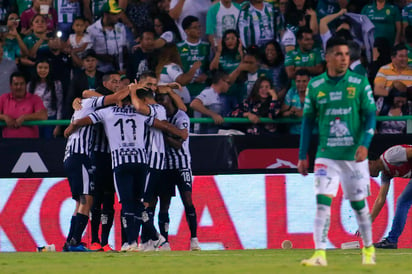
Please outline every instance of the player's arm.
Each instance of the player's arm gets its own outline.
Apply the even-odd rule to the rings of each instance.
[[[382,182],[378,195],[373,205],[373,207],[371,211],[371,218],[372,222],[374,221],[379,214],[386,201],[386,197],[389,190],[390,184],[389,182]]]
[[[183,139],[179,138],[177,138],[164,134],[164,139],[167,144],[176,149],[180,149],[181,148],[184,141]]]
[[[185,112],[187,111],[187,107],[186,106],[179,95],[174,92],[172,88],[168,85],[166,86],[158,86],[158,89],[159,93],[166,93],[170,96],[172,100],[175,104],[177,108]],[[178,84],[177,82],[176,84]]]
[[[87,89],[89,90],[84,90],[82,93],[82,97],[85,98],[98,97],[103,96],[103,95],[97,92],[93,89]]]
[[[188,130],[186,129],[180,129],[176,127],[168,122],[164,120],[162,120],[154,119],[153,125],[152,126],[164,132],[172,135],[177,136],[184,140],[186,140],[188,137]]]
[[[64,137],[68,138],[69,136],[79,128],[83,126],[92,125],[93,123],[92,119],[88,116],[85,117],[80,119],[75,120],[65,129],[64,133]]]
[[[129,89],[130,88],[126,87],[120,90],[115,93],[105,96],[104,101],[104,106],[106,106],[118,103],[119,102],[120,102],[129,95]]]
[[[140,88],[138,84],[134,83],[128,86],[129,92],[131,99],[132,104],[137,111],[142,114],[148,116],[150,115],[151,111],[150,107],[139,98],[138,97],[136,93],[136,91]]]

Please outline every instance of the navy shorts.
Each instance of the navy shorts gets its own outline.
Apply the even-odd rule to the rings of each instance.
[[[95,191],[96,195],[107,193],[114,193],[115,191],[113,174],[111,162],[111,157],[110,153],[101,152],[93,151],[91,159],[92,163],[95,168],[94,171],[95,187]]]
[[[145,184],[144,197],[144,202],[150,203],[151,201],[157,197],[161,193],[163,184],[166,177],[164,176],[165,170],[162,170],[149,168],[147,175]]]
[[[93,170],[90,158],[84,154],[73,154],[68,157],[64,162],[64,167],[70,186],[72,194],[73,199],[79,200],[80,195],[94,195],[95,186],[94,181],[93,174]]]
[[[147,165],[139,163],[126,163],[118,166],[113,169],[114,175],[115,186],[119,201],[120,202],[141,201],[143,197],[145,185],[147,170]]]
[[[164,184],[164,190],[167,194],[167,192],[171,194],[171,196],[175,196],[175,186],[177,186],[180,192],[192,192],[192,173],[190,169],[173,169],[171,170],[166,170],[164,174],[166,184]]]

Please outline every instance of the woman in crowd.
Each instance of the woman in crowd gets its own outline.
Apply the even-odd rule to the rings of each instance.
[[[51,70],[49,62],[45,60],[39,60],[35,66],[36,72],[33,77],[31,81],[28,83],[27,88],[28,92],[38,95],[43,101],[48,113],[48,120],[56,120],[62,119],[63,109],[63,93],[62,86],[60,81],[55,81],[52,77],[50,72]],[[60,126],[42,126],[39,128],[40,132],[40,137],[48,139],[55,137],[60,134]]]
[[[243,50],[242,45],[240,41],[239,36],[236,30],[231,29],[225,31],[221,41],[218,41],[217,48],[213,59],[209,67],[211,71],[218,69],[222,70],[229,75],[239,66],[243,58]],[[227,114],[231,113],[238,104],[242,101],[245,91],[243,86],[243,82],[239,79],[239,80],[232,84],[230,88],[226,94],[222,94],[221,96],[225,97],[224,113]]]
[[[247,117],[252,124],[246,126],[246,133],[254,135],[271,134],[276,133],[276,128],[275,124],[268,123],[264,124],[259,124],[261,117],[275,118],[279,113],[281,105],[277,95],[271,84],[270,79],[265,77],[260,77],[255,83],[249,97],[232,112],[231,117]]]
[[[23,40],[29,51],[29,57],[35,59],[39,53],[39,52],[44,51],[48,49],[48,42],[47,31],[46,20],[43,15],[37,14],[32,18],[31,25],[33,32],[33,33],[27,36]]]
[[[7,22],[6,24],[7,28],[7,32],[5,35],[5,39],[3,47],[4,53],[3,58],[13,61],[23,56],[28,56],[28,50],[19,32],[20,19],[17,13],[10,13],[7,17]]]
[[[263,62],[263,66],[270,70],[272,77],[271,79],[275,90],[279,98],[278,99],[282,101],[285,96],[287,89],[288,82],[288,78],[285,70],[284,63],[285,58],[280,46],[278,42],[274,41],[270,41],[265,45],[264,49]]]

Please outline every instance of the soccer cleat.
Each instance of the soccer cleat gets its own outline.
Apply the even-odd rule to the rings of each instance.
[[[305,259],[301,261],[301,265],[308,266],[327,266],[326,254],[325,250],[316,250],[312,257],[308,259]]]
[[[120,250],[122,252],[126,252],[129,246],[129,245],[126,241],[122,246]]]
[[[138,252],[139,250],[138,251],[138,246],[136,242],[132,242],[134,243],[128,245],[127,249],[124,251],[129,252]]]
[[[171,251],[171,248],[169,242],[165,242],[158,247],[158,251]]]
[[[163,244],[167,241],[166,240],[163,236],[164,235],[158,234],[158,238],[157,240],[153,240],[153,245],[156,251],[162,244]]]
[[[147,242],[144,243],[140,242],[139,241],[138,248],[139,251],[144,251],[144,250],[146,247]]]
[[[362,264],[367,265],[375,265],[376,263],[376,259],[375,248],[373,245],[369,247],[363,247],[362,252]]]
[[[62,248],[63,253],[64,252],[68,252],[69,250],[68,246],[69,248],[69,243],[67,242],[65,242]]]
[[[103,252],[118,252],[112,248],[108,243],[107,245],[103,246],[102,249]]]
[[[190,245],[190,250],[193,251],[199,251],[201,250],[198,239],[196,236],[195,238],[191,238]]]
[[[150,240],[149,240],[143,244],[143,250],[141,251],[145,252],[149,252],[156,251],[156,249],[154,245],[154,241]]]
[[[388,238],[384,238],[383,240],[377,243],[375,243],[373,244],[375,248],[390,249],[397,249],[397,245],[396,241],[395,243],[389,241]]]
[[[102,247],[100,243],[95,242],[93,243],[92,243],[89,249],[92,251],[97,251],[95,252],[99,251],[103,251]]]
[[[92,251],[88,249],[82,244],[78,244],[80,245],[69,245],[68,247],[68,251],[73,252],[87,252]]]

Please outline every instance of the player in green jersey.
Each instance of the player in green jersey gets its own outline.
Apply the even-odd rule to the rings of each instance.
[[[362,236],[364,248],[362,250],[363,264],[375,264],[375,252],[372,242],[372,226],[369,210],[365,201],[369,193],[369,184],[370,180],[367,157],[369,145],[373,136],[376,124],[376,108],[371,88],[366,77],[357,74],[349,70],[349,48],[347,42],[340,38],[332,37],[327,43],[326,52],[327,71],[311,80],[307,89],[303,114],[298,166],[298,171],[303,175],[308,175],[308,167],[307,154],[312,128],[317,120],[319,131],[319,143],[315,160],[314,175],[317,206],[314,229],[315,254],[310,258],[302,261],[302,265],[313,266],[327,266],[325,250],[328,242],[328,233],[330,221],[332,199],[337,193],[340,181],[344,194],[344,198],[348,199],[355,213],[360,232]]]

